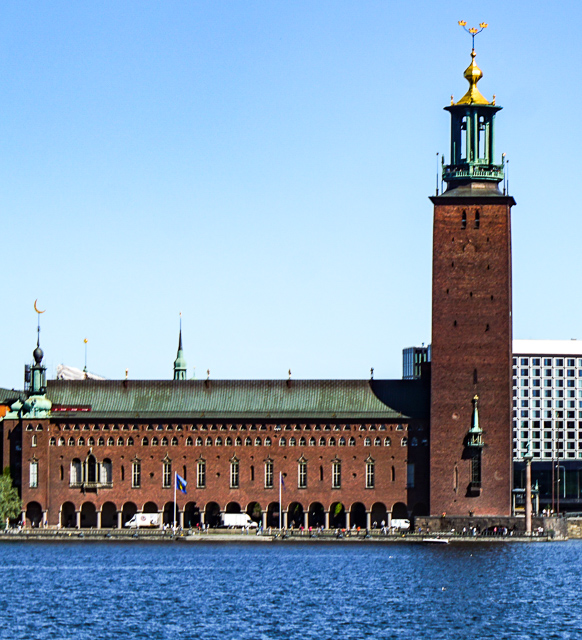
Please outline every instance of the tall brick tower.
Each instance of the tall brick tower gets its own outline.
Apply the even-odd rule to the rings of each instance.
[[[503,177],[503,165],[494,163],[494,118],[501,108],[483,97],[476,86],[483,74],[476,64],[474,48],[471,63],[464,73],[470,88],[459,101],[445,108],[451,115],[451,163],[443,168],[443,178],[448,186],[444,194],[430,198],[434,205],[432,314],[431,446],[430,510],[432,515],[469,516],[510,515],[512,479],[511,434],[511,368],[512,346],[511,237],[510,214],[515,200],[498,189]]]

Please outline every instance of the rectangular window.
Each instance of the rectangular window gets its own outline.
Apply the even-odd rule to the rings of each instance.
[[[30,485],[28,485],[32,488],[37,488],[38,486],[38,462],[33,460],[30,464]]]
[[[476,487],[481,487],[481,456],[479,452],[478,454],[471,458],[471,484]]]
[[[273,470],[273,461],[267,460],[265,463],[265,488],[273,488],[273,479],[274,475]]]
[[[332,462],[332,488],[338,489],[341,488],[341,463],[338,459]]]
[[[139,488],[141,485],[141,463],[138,461],[133,461],[132,466],[132,488]]]
[[[550,358],[544,358],[544,366],[552,366],[552,359]]]
[[[197,463],[197,488],[205,488],[206,484],[206,461],[200,459]]]
[[[366,461],[366,488],[375,488],[375,462],[371,460]]]
[[[415,464],[413,463],[408,463],[407,466],[407,488],[414,488],[415,484]]]
[[[307,461],[301,460],[298,465],[298,488],[307,488]]]
[[[163,461],[163,488],[172,488],[172,466],[170,461]]]
[[[230,488],[239,488],[239,462],[236,458],[230,462]]]

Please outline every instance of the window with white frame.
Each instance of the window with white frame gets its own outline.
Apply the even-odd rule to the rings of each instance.
[[[170,460],[166,458],[163,462],[163,488],[171,488],[172,484],[172,464]]]
[[[371,458],[366,459],[366,488],[375,488],[375,461]]]
[[[335,459],[332,463],[332,488],[338,489],[341,488],[341,460]]]
[[[298,463],[298,488],[302,489],[307,488],[307,462],[305,458],[301,458]]]
[[[269,459],[265,461],[265,488],[273,488],[273,461]]]
[[[205,488],[206,484],[206,461],[203,459],[199,459],[197,462],[197,488]]]
[[[34,460],[30,462],[30,482],[29,484],[30,488],[38,488],[38,461]]]
[[[132,463],[132,488],[139,488],[141,485],[141,462],[138,460],[134,460]]]
[[[239,461],[236,457],[230,460],[230,488],[239,488]]]

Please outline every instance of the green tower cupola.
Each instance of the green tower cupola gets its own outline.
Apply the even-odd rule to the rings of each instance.
[[[187,376],[187,364],[184,355],[182,343],[181,314],[180,316],[179,344],[178,347],[177,356],[174,362],[174,366],[173,377],[174,380],[186,380]]]
[[[443,167],[443,179],[447,184],[447,191],[462,186],[474,187],[478,186],[487,188],[487,184],[497,191],[497,185],[503,178],[503,164],[495,164],[495,143],[494,128],[495,114],[503,108],[495,104],[495,96],[490,103],[480,92],[477,85],[483,74],[475,62],[476,53],[473,47],[471,54],[471,63],[463,74],[469,83],[469,88],[465,95],[456,103],[451,99],[451,105],[444,108],[451,114],[451,133],[450,164]],[[468,30],[474,36],[478,30]]]

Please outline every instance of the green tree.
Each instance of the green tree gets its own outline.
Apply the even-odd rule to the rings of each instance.
[[[4,527],[7,519],[13,519],[18,517],[22,511],[22,502],[18,495],[17,489],[13,487],[9,467],[6,467],[0,477],[0,527]]]

